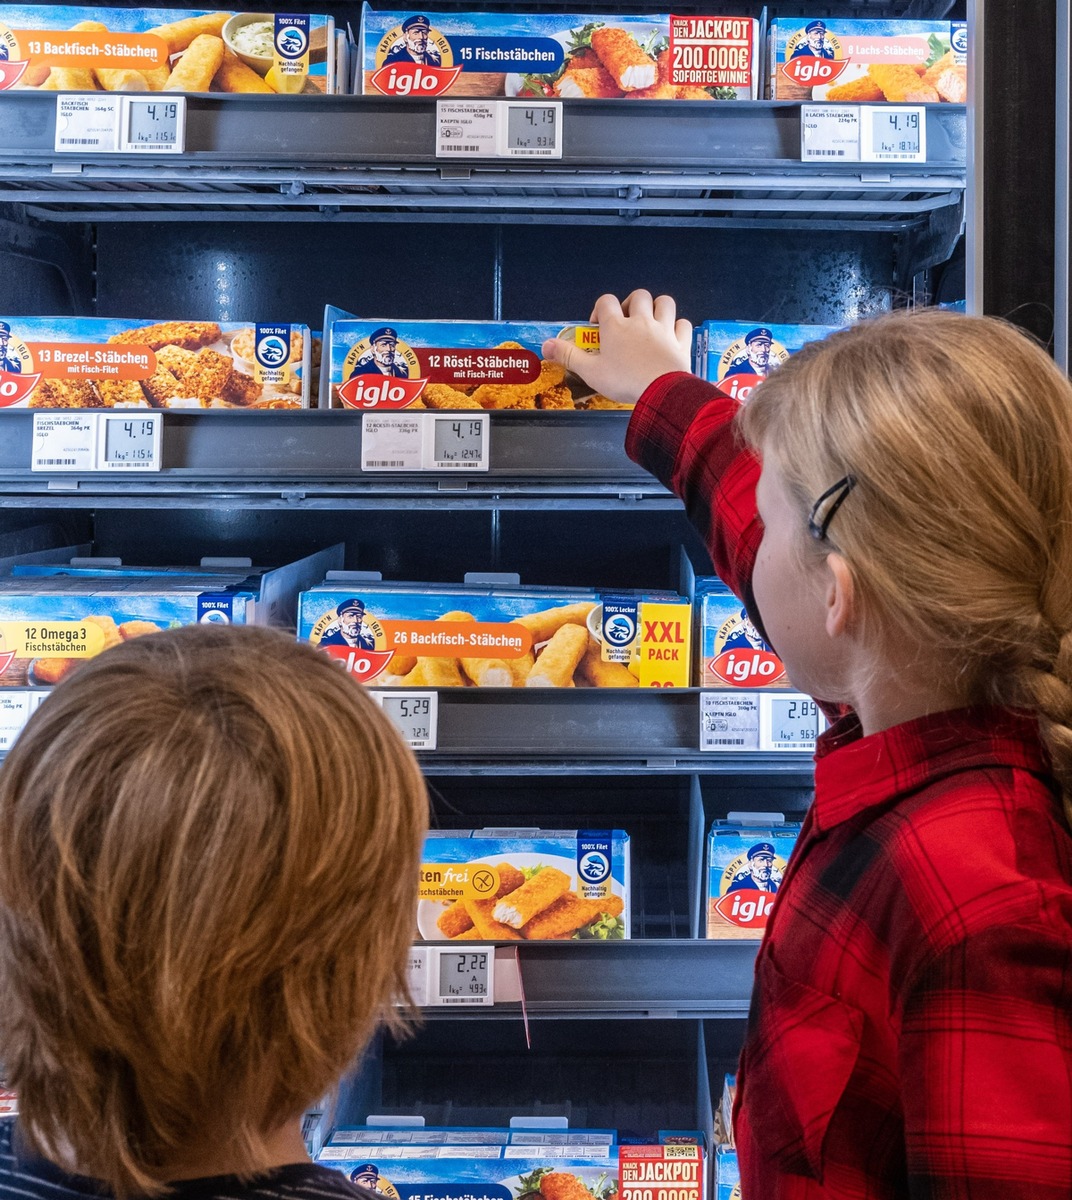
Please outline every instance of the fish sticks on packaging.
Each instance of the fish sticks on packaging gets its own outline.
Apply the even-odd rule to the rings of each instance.
[[[484,829],[473,831],[432,831],[426,839],[422,861],[416,922],[420,941],[462,940],[616,940],[630,937],[630,839],[623,830],[592,830]]]
[[[0,90],[21,89],[133,92],[162,91],[271,94],[300,92],[334,94],[344,90],[349,81],[336,79],[335,18],[305,14],[136,8],[96,9],[66,5],[21,6],[0,4]]]
[[[0,407],[59,408],[207,408],[296,409],[309,407],[311,338],[308,327],[297,324],[254,324],[191,320],[166,321],[70,317],[0,317]]]
[[[770,95],[772,99],[825,101],[833,103],[966,103],[967,93],[967,60],[968,38],[966,21],[881,20],[805,16],[772,20],[769,41]]]
[[[337,571],[327,581],[301,594],[298,636],[325,650],[360,682],[376,686],[431,687],[513,687],[552,688],[684,687],[691,685],[692,609],[689,601],[675,593],[612,592],[526,587],[369,582],[366,576],[348,577]]]
[[[355,90],[366,94],[592,98],[627,98],[631,96],[671,100],[758,100],[760,43],[758,22],[751,17],[643,15],[626,13],[585,15],[431,12],[424,10],[375,11],[366,4],[363,9]]]

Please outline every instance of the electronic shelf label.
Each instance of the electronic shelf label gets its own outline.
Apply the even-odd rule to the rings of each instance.
[[[57,95],[54,149],[57,153],[91,154],[104,153],[129,153],[182,154],[185,144],[186,98],[180,95],[166,94],[139,96],[91,93]]]
[[[433,691],[408,691],[400,692],[376,690],[370,694],[401,732],[412,750],[435,750],[437,746],[438,720],[438,694]]]
[[[926,110],[925,106],[875,105],[803,104],[801,110],[801,161],[817,163],[926,163]]]
[[[560,101],[541,100],[496,102],[471,100],[437,100],[436,144],[435,155],[440,159],[494,158],[561,159],[563,144],[563,109]]]
[[[416,946],[411,949],[408,965],[408,982],[413,1002],[420,1007],[485,1007],[495,1004],[494,983],[495,947],[468,943],[464,949],[448,946]]]
[[[699,747],[701,751],[738,753],[757,752],[813,752],[815,740],[826,726],[826,722],[815,701],[803,694],[782,692],[744,692],[719,690],[700,692],[700,726]]]
[[[40,473],[153,472],[161,470],[162,450],[162,414],[130,411],[126,412],[90,413],[36,412],[33,416],[31,471]]]
[[[361,469],[368,472],[485,472],[489,470],[490,418],[487,413],[472,413],[468,411],[446,414],[400,411],[363,414],[362,428]]]

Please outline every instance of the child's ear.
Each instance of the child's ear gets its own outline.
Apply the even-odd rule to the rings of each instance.
[[[844,557],[839,552],[831,552],[825,560],[828,572],[826,602],[826,630],[829,637],[836,638],[845,635],[853,626],[856,613],[856,597],[852,573]]]

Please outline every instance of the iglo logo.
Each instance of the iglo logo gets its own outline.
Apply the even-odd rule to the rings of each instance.
[[[620,647],[629,645],[635,638],[636,628],[634,620],[626,614],[616,613],[603,622],[602,632],[605,640],[613,646]]]
[[[610,875],[610,863],[606,855],[599,851],[588,851],[580,859],[578,869],[585,883],[596,884],[603,882]]]
[[[276,32],[276,47],[278,51],[284,58],[293,59],[301,57],[305,53],[307,46],[307,40],[303,30],[293,26],[287,26]]]
[[[256,355],[259,362],[263,365],[269,367],[276,367],[284,363],[289,355],[289,348],[282,338],[274,335],[261,338],[256,347]]]

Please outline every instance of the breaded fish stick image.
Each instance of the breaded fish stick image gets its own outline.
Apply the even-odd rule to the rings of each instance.
[[[223,26],[232,14],[228,12],[216,12],[188,18],[149,29],[145,32],[160,37],[167,45],[169,55],[173,55],[187,48],[200,35],[221,35]]]
[[[114,92],[146,92],[151,90],[146,75],[142,72],[132,69],[110,69],[94,68],[94,74],[102,90]]]
[[[827,89],[827,99],[832,102],[863,102],[882,101],[884,97],[881,89],[868,73],[842,84],[835,84]]]
[[[207,92],[223,61],[225,45],[221,38],[208,34],[201,34],[193,40],[175,65],[163,90],[185,92]]]
[[[517,930],[497,921],[492,915],[492,911],[499,902],[494,899],[485,900],[466,900],[462,902],[481,938],[492,940],[521,940],[521,935]]]
[[[589,638],[587,629],[583,626],[565,623],[553,636],[537,659],[525,682],[525,687],[566,687],[574,682],[573,676],[587,649]]]
[[[99,408],[104,407],[92,382],[85,380],[58,380],[42,378],[32,392],[28,407],[33,408]]]
[[[594,67],[578,68],[572,67],[566,71],[556,85],[555,91],[561,98],[620,98],[624,93],[602,64]]]
[[[479,930],[474,926],[470,924],[469,928],[458,934],[453,936],[451,940],[465,940],[478,941],[482,940],[483,936]],[[468,914],[466,918],[468,921]]]
[[[245,93],[274,94],[272,89],[257,72],[252,69],[225,46],[223,61],[215,77],[215,85],[220,91],[228,93]]]
[[[473,924],[463,901],[457,901],[441,914],[437,921],[438,928],[449,938],[458,937],[462,932],[472,928]],[[525,881],[523,873],[511,864],[503,863],[498,866],[499,884],[494,895],[487,900],[495,900],[507,895],[523,885]]]
[[[177,346],[183,349],[194,351],[221,339],[222,333],[220,326],[212,322],[165,322],[127,330],[111,336],[108,340],[110,344],[142,344],[157,352],[167,346]]]
[[[596,29],[591,36],[591,45],[612,79],[624,91],[647,88],[655,84],[657,76],[657,64],[642,50],[634,37],[624,30],[612,27]]]
[[[639,687],[639,681],[625,665],[620,663],[603,661],[598,643],[593,645],[590,638],[588,647],[579,665],[578,671],[582,679],[592,687]]]
[[[563,410],[567,409],[571,410],[576,408],[570,389],[564,385],[557,385],[538,395],[536,399],[537,407],[544,410],[556,409]]]
[[[181,378],[185,372],[193,367],[197,356],[193,351],[185,349],[177,345],[170,344],[161,347],[155,351],[158,363],[174,373],[177,377]]]
[[[872,63],[869,68],[870,77],[882,91],[886,99],[891,102],[907,102],[930,103],[939,101],[938,93],[933,87],[925,83],[912,67],[904,64],[888,64]]]
[[[428,383],[423,390],[420,397],[428,408],[435,409],[481,409],[482,405],[473,397],[454,388],[449,385],[440,383]]]
[[[171,66],[166,60],[163,65],[153,68],[144,69],[140,73],[145,77],[149,91],[162,91],[166,85],[171,73]]]
[[[96,380],[95,385],[104,407],[148,407],[148,402],[139,383],[134,380]]]
[[[540,1191],[545,1200],[592,1200],[592,1194],[577,1176],[566,1172],[551,1172],[542,1177],[539,1185]]]
[[[229,356],[204,347],[194,357],[194,361],[182,372],[181,382],[186,393],[196,398],[204,405],[221,398],[231,379],[233,372],[233,361]]]
[[[604,914],[614,917],[620,916],[625,906],[622,897],[613,895],[597,900],[586,899],[570,891],[544,911],[536,916],[522,928],[523,937],[531,940],[554,939],[567,936],[588,925]]]
[[[409,674],[417,666],[417,657],[396,651],[388,662],[385,669],[388,674],[402,676]]]
[[[459,661],[465,674],[477,687],[515,687],[515,680],[507,660],[497,659],[463,658]]]
[[[548,641],[565,623],[584,625],[589,614],[596,605],[595,601],[585,601],[566,605],[515,618],[513,623],[521,625],[530,631],[534,644]]]
[[[466,683],[461,673],[458,658],[437,657],[418,657],[415,668],[403,678],[407,686],[450,687],[462,687]]]
[[[496,902],[492,912],[493,919],[514,929],[520,929],[537,915],[545,910],[569,891],[571,881],[565,873],[553,867],[545,867],[523,885]]]
[[[141,381],[142,390],[153,407],[165,408],[169,406],[171,400],[184,394],[177,376],[164,366],[158,363],[156,371],[150,378]]]
[[[49,90],[70,91],[78,91],[82,92],[98,90],[96,81],[93,71],[87,68],[75,68],[53,67],[48,80]]]
[[[535,654],[531,650],[520,657],[504,660],[514,678],[513,687],[523,687],[535,662]]]

